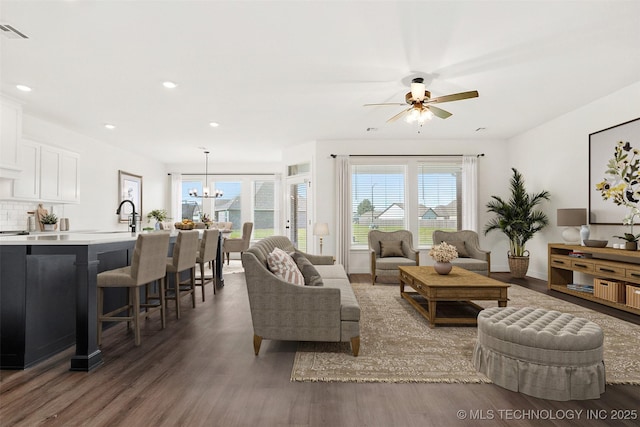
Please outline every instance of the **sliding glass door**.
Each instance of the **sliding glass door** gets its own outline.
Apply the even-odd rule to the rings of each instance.
[[[305,179],[301,181],[295,180],[290,180],[288,186],[289,203],[286,228],[288,229],[288,236],[293,243],[295,247],[302,251],[307,251],[308,245],[308,222],[308,181]]]

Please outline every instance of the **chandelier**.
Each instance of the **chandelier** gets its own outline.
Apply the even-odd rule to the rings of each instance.
[[[195,187],[189,190],[189,196],[193,197],[210,198],[219,198],[223,196],[223,191],[217,189],[211,194],[208,184],[208,175],[209,151],[204,151],[206,157],[205,170],[205,185],[203,188],[203,194],[198,196],[198,191]]]

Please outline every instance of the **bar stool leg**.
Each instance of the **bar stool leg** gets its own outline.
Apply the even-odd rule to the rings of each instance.
[[[214,260],[210,261],[210,266],[212,273],[212,284],[214,292],[214,296],[216,293],[216,276],[217,278],[214,261],[212,261]]]
[[[205,287],[204,282],[205,284],[204,267],[204,262],[199,263],[199,264],[201,276],[200,283],[202,290],[202,302],[205,302]]]
[[[165,278],[161,278],[159,281],[159,292],[161,319],[161,324],[163,329],[164,329],[166,325],[165,300]]]
[[[140,345],[140,321],[139,317],[140,309],[140,298],[139,289],[136,287],[130,287],[131,296],[133,301],[133,319],[134,327],[135,345],[138,346]]]
[[[191,291],[192,307],[194,308],[196,307],[195,286],[195,265],[189,270],[190,272],[190,287]]]
[[[175,274],[175,280],[174,284],[175,290],[176,313],[177,320],[178,319],[180,319],[180,283],[179,274],[177,271]]]

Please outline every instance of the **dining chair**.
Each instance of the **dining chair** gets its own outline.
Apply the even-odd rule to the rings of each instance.
[[[195,285],[202,287],[202,301],[205,302],[205,285],[209,283],[213,283],[214,295],[216,292],[216,287],[214,282],[215,276],[214,261],[217,254],[220,231],[216,229],[209,229],[204,231],[200,243],[200,247],[197,253],[196,262],[200,268],[200,277],[196,280]],[[209,263],[212,275],[211,279],[205,281],[205,265]]]
[[[227,260],[227,264],[229,265],[230,257],[230,252],[238,252],[241,254],[249,248],[251,235],[253,227],[253,222],[247,222],[243,224],[242,238],[226,238],[223,243],[223,251],[226,255]]]
[[[97,275],[97,310],[98,314],[97,335],[98,346],[102,344],[102,326],[103,322],[127,321],[128,325],[133,322],[134,329],[135,345],[140,346],[140,320],[159,310],[161,318],[161,327],[164,328],[166,323],[164,293],[166,267],[165,266],[169,245],[170,234],[165,232],[138,235],[134,249],[131,265],[102,272]],[[107,313],[103,313],[104,293],[104,288],[128,288],[126,304]],[[147,299],[144,303],[140,303],[140,288],[155,281],[159,281],[159,303],[152,303]],[[126,315],[122,316],[115,315],[126,311]],[[141,307],[146,310],[141,312]]]
[[[166,259],[166,278],[167,282],[165,300],[175,300],[176,318],[180,319],[180,303],[181,299],[184,295],[191,294],[192,305],[195,309],[195,267],[199,241],[199,233],[196,229],[189,231],[179,231],[173,250],[173,256]],[[189,269],[189,277],[188,281],[181,282],[180,277],[180,273]],[[174,281],[169,281],[172,274]]]

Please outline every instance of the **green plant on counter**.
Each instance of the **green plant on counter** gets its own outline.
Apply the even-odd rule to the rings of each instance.
[[[43,224],[57,224],[58,220],[58,217],[54,214],[52,213],[42,216],[40,222]]]
[[[152,218],[159,222],[163,222],[167,220],[168,218],[168,214],[166,210],[162,209],[163,210],[153,210],[147,214],[148,222],[150,222]]]

